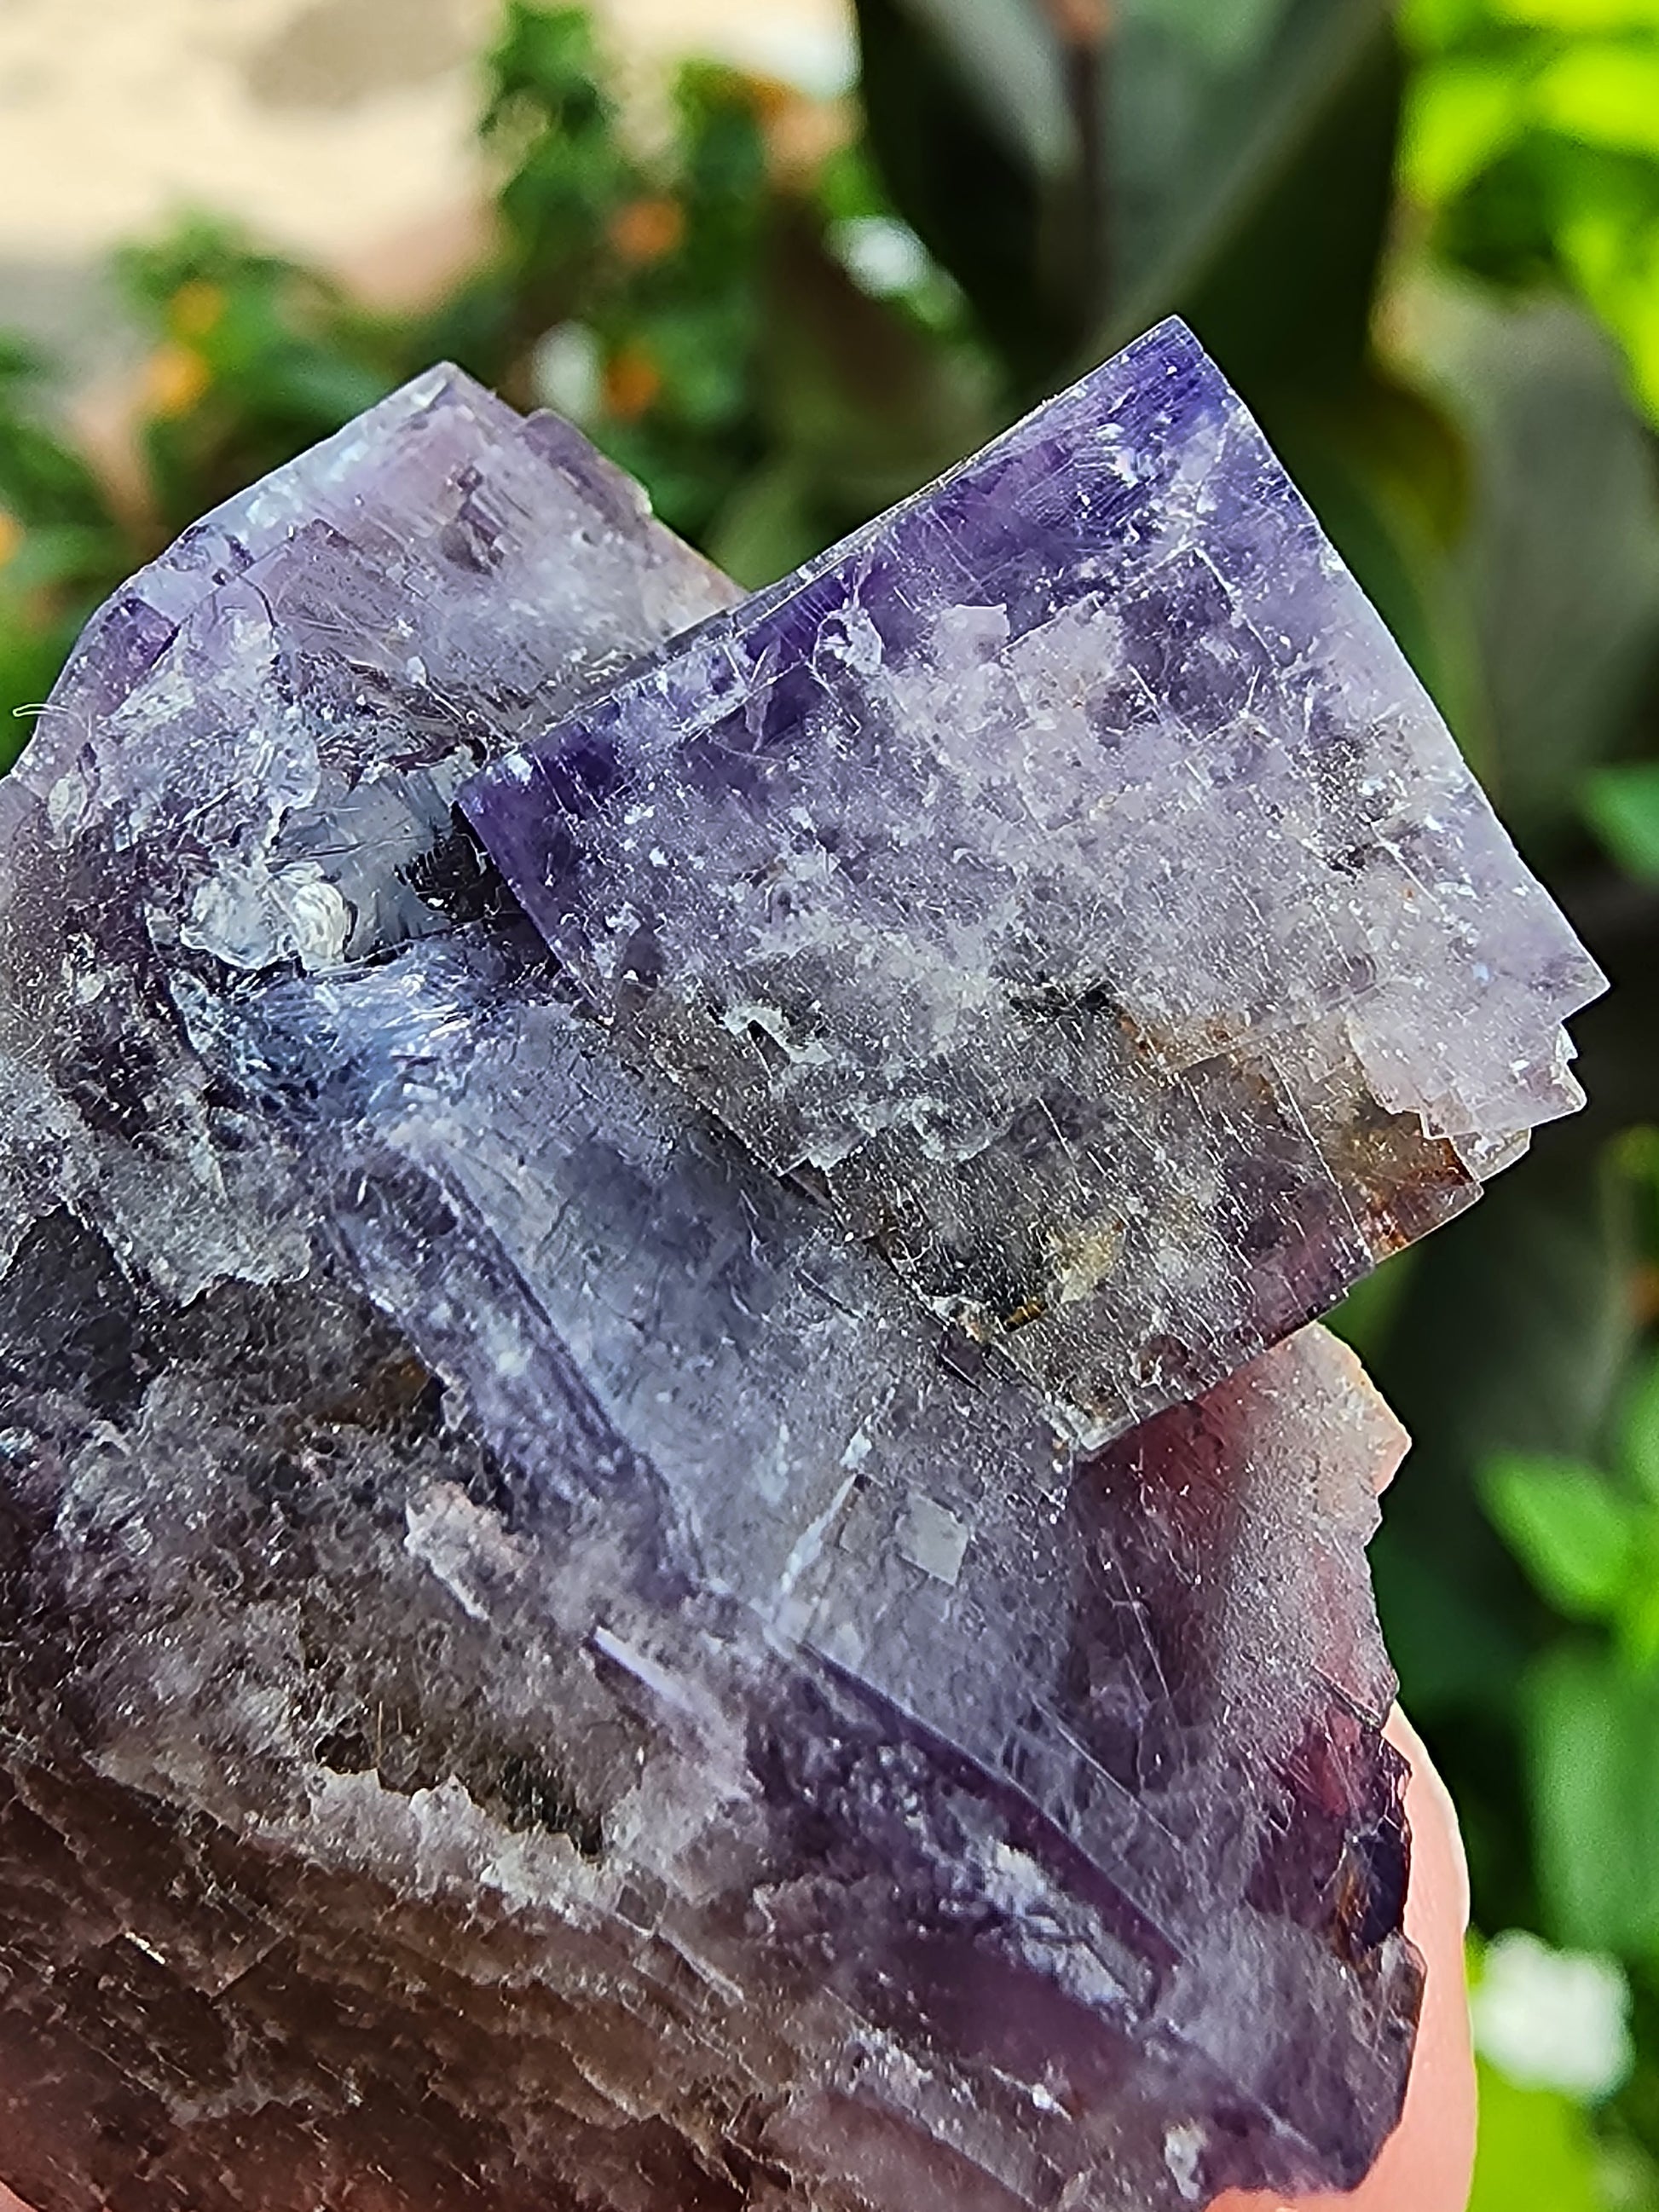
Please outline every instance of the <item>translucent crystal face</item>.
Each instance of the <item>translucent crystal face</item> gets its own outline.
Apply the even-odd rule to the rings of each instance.
[[[1419,1984],[1400,1923],[1408,1851],[1363,1549],[1401,1437],[1340,1346],[1303,1330],[1191,1397],[1206,1358],[1177,1335],[1133,1387],[1165,1410],[1100,1446],[1009,1358],[927,1311],[921,1257],[872,1246],[858,1206],[933,1190],[949,1143],[842,1152],[864,1012],[896,1006],[881,960],[825,975],[822,1018],[848,1089],[779,1086],[693,1081],[684,1047],[721,959],[751,960],[747,878],[714,830],[778,842],[775,781],[676,817],[675,870],[726,870],[732,934],[677,997],[672,962],[623,994],[586,934],[558,967],[451,815],[459,792],[679,631],[692,641],[590,720],[660,704],[713,639],[758,635],[787,591],[729,631],[696,629],[735,598],[573,434],[438,371],[199,526],[96,618],[0,805],[0,2172],[52,2208],[313,2212],[318,2204],[515,2212],[1027,2212],[1060,2205],[1177,2212],[1233,2181],[1289,2190],[1357,2179],[1398,2112]],[[1473,1023],[1455,944],[1433,931],[1364,995],[1319,998],[1313,920],[1296,929],[1277,1041],[1261,945],[1248,1029],[1205,1061],[1106,1042],[1096,1008],[1026,1017],[1026,1088],[1110,1077],[1109,1127],[1146,1154],[1139,1188],[1162,1239],[1078,1236],[1064,1257],[1095,1316],[1109,1276],[1176,1312],[1207,1267],[1225,1362],[1283,1328],[1261,1284],[1295,1272],[1244,1232],[1279,1206],[1308,1224],[1298,1311],[1328,1296],[1388,1218],[1405,1234],[1468,1194],[1478,1142],[1385,1085],[1382,1008],[1410,997]],[[1400,802],[1469,823],[1466,879],[1510,887],[1468,925],[1498,975],[1490,1024],[1552,1021],[1588,975],[1448,764],[1411,765],[1399,741]],[[876,834],[918,773],[915,746],[848,773],[886,914],[908,881],[917,1018],[939,1014],[941,912],[969,916],[975,855]],[[987,777],[949,804],[1075,889],[1085,852],[1059,789],[1073,738],[1044,737],[1052,852]],[[492,841],[545,834],[549,767],[474,808]],[[1161,1189],[1206,1190],[1262,1148],[1255,1200],[1182,1225]],[[965,1080],[1012,1079],[990,1000],[970,992]],[[961,697],[1008,674],[1014,623],[953,661]],[[918,702],[883,726],[963,744],[981,725]],[[1226,927],[1165,943],[1140,911],[1164,990]],[[1440,1089],[1473,1100],[1492,1054],[1474,1034]],[[1526,1067],[1479,1128],[1498,1140],[1528,1116]],[[1212,776],[1184,817],[1195,840],[1229,800]],[[1342,1261],[1317,1190],[1359,1216]],[[1054,1154],[1037,1141],[1030,1176],[1048,1206]],[[848,942],[889,943],[854,900]],[[782,1158],[793,1114],[817,1150]]]
[[[1183,326],[1167,323],[933,487],[798,574],[714,619],[495,768],[462,802],[523,904],[604,1017],[779,1172],[806,1171],[851,1231],[884,1253],[937,1315],[998,1349],[1095,1442],[1212,1382],[1339,1297],[1379,1258],[1468,1203],[1481,1170],[1534,1124],[1577,1103],[1560,1021],[1601,988],[1599,975],[1505,838],[1431,704],[1239,403]]]

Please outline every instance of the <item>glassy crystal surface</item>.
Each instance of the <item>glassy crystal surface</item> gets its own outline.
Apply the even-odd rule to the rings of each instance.
[[[936,485],[781,584],[720,616],[495,768],[462,802],[523,904],[604,1017],[779,1172],[805,1174],[944,1319],[997,1348],[1096,1442],[1205,1387],[1340,1296],[1382,1256],[1459,1210],[1536,1124],[1578,1103],[1562,1020],[1600,990],[1601,978],[1504,836],[1432,705],[1236,397],[1182,325],[1167,322]]]
[[[0,805],[0,2175],[44,2212],[1180,2212],[1234,2181],[1287,2190],[1357,2179],[1399,2110],[1420,1980],[1400,1923],[1409,1851],[1363,1552],[1401,1436],[1340,1346],[1306,1329],[1108,1444],[1086,1448],[1010,1363],[939,1321],[823,1200],[594,1014],[592,975],[559,967],[453,820],[465,781],[734,597],[572,433],[437,371],[192,531],[95,619]]]

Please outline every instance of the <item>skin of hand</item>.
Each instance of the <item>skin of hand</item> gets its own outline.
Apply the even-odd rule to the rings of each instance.
[[[1419,1740],[1396,1709],[1386,1732],[1412,1766],[1407,1802],[1413,1838],[1413,1866],[1404,1923],[1425,1960],[1426,1977],[1416,2055],[1401,2121],[1368,2179],[1353,2192],[1299,2200],[1287,2206],[1277,2195],[1231,2191],[1213,2202],[1209,2212],[1464,2212],[1473,2171],[1476,2120],[1475,2083],[1464,1981],[1463,1941],[1468,1911],[1468,1879],[1455,1812]],[[0,2212],[30,2212],[21,2200],[0,2185]]]
[[[1463,1947],[1468,1914],[1468,1876],[1454,1808],[1419,1738],[1396,1708],[1386,1733],[1412,1766],[1406,1802],[1413,1839],[1413,1863],[1404,1926],[1425,1960],[1425,1981],[1416,2054],[1401,2120],[1365,2181],[1353,2192],[1321,2195],[1287,2204],[1276,2195],[1230,2191],[1214,2201],[1210,2212],[1465,2212],[1472,2179],[1476,2131],[1475,2078],[1465,1988]]]

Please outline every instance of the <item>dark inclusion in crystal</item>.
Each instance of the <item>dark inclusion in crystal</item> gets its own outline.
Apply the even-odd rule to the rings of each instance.
[[[829,1171],[791,1174],[593,1015],[592,974],[561,970],[454,822],[465,781],[734,597],[570,431],[436,371],[197,527],[96,617],[0,805],[0,2174],[43,2212],[447,2212],[487,2203],[505,2212],[1178,2212],[1234,2181],[1290,2190],[1357,2179],[1395,2119],[1409,2059],[1419,1970],[1400,1930],[1408,1849],[1363,1550],[1400,1434],[1340,1346],[1304,1329],[1185,1403],[1173,1358],[1164,1411],[1090,1449],[1000,1354],[941,1322],[858,1234]],[[1583,981],[1553,937],[1540,1006]],[[1557,927],[1518,889],[1527,930]]]

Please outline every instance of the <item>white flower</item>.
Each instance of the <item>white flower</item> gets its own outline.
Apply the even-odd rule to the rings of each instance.
[[[1496,1936],[1486,1949],[1483,1972],[1470,1996],[1475,2044],[1482,2057],[1518,2086],[1554,2089],[1588,2102],[1611,2095],[1624,2081],[1633,2061],[1628,2020],[1630,1997],[1624,1973],[1614,1961],[1603,1956],[1557,1950],[1525,1931],[1510,1931]]]

